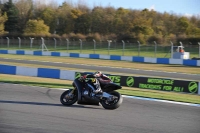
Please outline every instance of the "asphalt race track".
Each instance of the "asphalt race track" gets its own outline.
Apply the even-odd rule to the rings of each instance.
[[[169,103],[164,103],[152,101],[141,100],[124,98],[123,104],[117,110],[104,110],[102,106],[75,105],[68,107],[63,107],[59,101],[60,94],[65,90],[54,90],[46,88],[32,87],[28,86],[0,83],[0,133],[199,133],[200,129],[200,107],[196,107],[185,105],[181,105]]]
[[[59,63],[35,61],[23,60],[10,59],[0,58],[0,61],[11,62],[19,63],[30,64],[44,65],[48,66],[57,67],[65,67],[77,69],[95,70],[102,71],[121,73],[134,74],[143,75],[147,75],[157,77],[163,77],[176,78],[181,79],[196,80],[200,81],[200,75],[192,74],[178,73],[174,73],[159,71],[140,70],[136,69],[120,68],[115,68],[107,66],[96,66],[86,65],[74,64],[70,64],[58,62]]]

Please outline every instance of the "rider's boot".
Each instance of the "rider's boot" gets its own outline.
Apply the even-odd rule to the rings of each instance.
[[[103,92],[99,84],[98,86],[95,87],[97,87],[95,91],[94,89],[94,93],[97,94],[102,94]]]
[[[96,89],[97,90],[93,90],[93,93],[96,95],[102,95],[103,92],[102,91],[101,86],[98,80],[97,79],[95,84],[94,82],[94,85]]]
[[[102,90],[95,90],[94,93],[97,94],[102,94],[103,93]]]

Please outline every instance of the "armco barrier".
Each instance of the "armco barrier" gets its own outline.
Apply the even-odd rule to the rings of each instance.
[[[87,54],[71,53],[53,52],[32,51],[14,50],[0,50],[0,54],[12,54],[27,55],[44,56],[57,56],[68,57],[83,58],[100,59],[117,60],[129,61],[134,62],[154,63],[161,64],[176,64],[190,66],[200,66],[200,60],[187,60],[181,59],[163,58],[156,58],[146,57],[128,56],[110,55],[91,54]]]
[[[159,90],[166,91],[183,92],[187,93],[198,94],[200,95],[200,83],[195,81],[189,81],[179,80],[160,78],[146,77],[126,76],[115,75],[105,74],[107,75],[111,78],[113,82],[122,86],[132,87],[144,89]],[[48,68],[35,68],[19,66],[3,65],[0,64],[0,74],[8,74],[17,75],[30,76],[37,77],[50,78],[59,79],[74,80],[74,79],[86,74],[91,74],[91,72],[77,72],[69,70],[50,69]]]

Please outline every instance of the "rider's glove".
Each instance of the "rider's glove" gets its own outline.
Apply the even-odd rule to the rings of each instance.
[[[79,79],[79,81],[83,82],[86,78],[86,76],[81,76]]]

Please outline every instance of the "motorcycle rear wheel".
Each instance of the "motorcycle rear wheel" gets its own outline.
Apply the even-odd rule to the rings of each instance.
[[[62,93],[62,95],[60,97],[60,101],[64,106],[68,106],[72,105],[77,101],[78,97],[77,91],[75,90],[74,89],[73,96],[74,97],[70,97],[69,94],[72,90],[71,88],[70,90],[68,90]]]
[[[115,91],[109,92],[110,95],[115,95],[113,96],[119,97],[117,99],[111,102],[109,102],[106,100],[101,100],[100,102],[102,106],[106,109],[111,109],[109,110],[117,109],[122,103],[123,99],[120,93]]]

